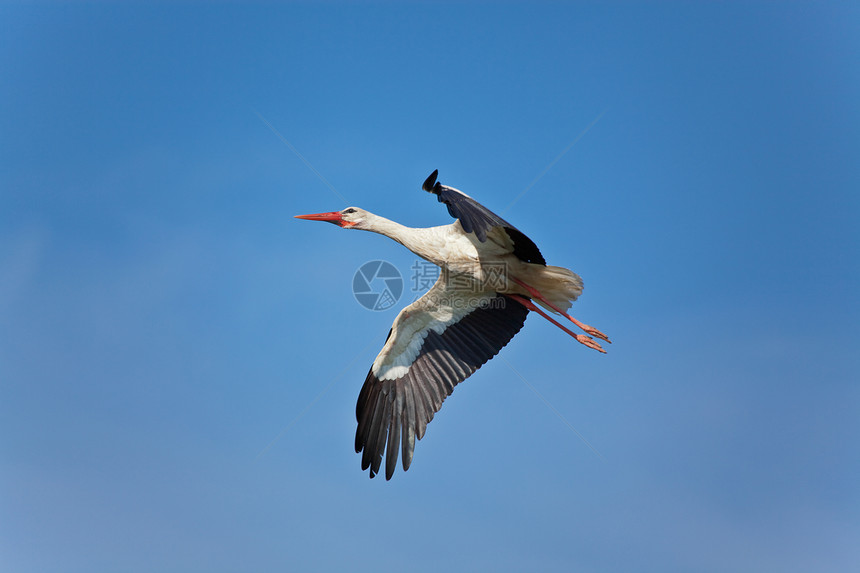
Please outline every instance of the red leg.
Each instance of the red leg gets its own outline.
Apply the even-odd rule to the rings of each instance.
[[[522,304],[527,308],[538,313],[545,318],[573,337],[579,342],[602,353],[607,353],[599,344],[590,337],[586,335],[574,333],[552,318],[546,313],[527,298],[519,295],[509,294],[507,296]]]
[[[567,318],[577,326],[587,333],[603,340],[609,343],[612,343],[607,336],[597,329],[583,323],[561,310],[544,298],[541,293],[529,285],[514,277],[510,277],[514,282],[527,290],[533,298],[535,298],[541,301],[558,313]]]

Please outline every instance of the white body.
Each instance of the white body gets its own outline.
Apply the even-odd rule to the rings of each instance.
[[[502,228],[496,227],[487,234],[487,241],[481,243],[473,233],[465,233],[459,221],[448,225],[425,228],[411,228],[368,212],[363,212],[363,220],[356,228],[385,235],[400,243],[417,255],[439,266],[453,275],[467,275],[489,290],[503,294],[516,294],[529,296],[528,292],[511,279],[516,278],[536,288],[545,295],[548,300],[562,310],[567,310],[582,291],[582,280],[576,273],[561,267],[540,265],[524,262],[513,255],[513,243]]]

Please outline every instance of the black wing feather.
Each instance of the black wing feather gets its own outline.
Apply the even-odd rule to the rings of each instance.
[[[403,397],[404,391],[399,388],[392,406],[388,435],[387,452],[396,452],[400,449],[401,427],[401,415],[405,407]],[[390,480],[396,468],[397,456],[388,455],[386,461],[386,479]]]
[[[436,181],[438,170],[434,170],[421,187],[426,191],[437,195],[438,201],[446,204],[449,214],[454,218],[458,220],[466,233],[474,233],[481,242],[486,242],[488,231],[497,226],[502,227],[514,244],[514,255],[526,262],[545,265],[546,263],[537,246],[528,237],[505,220],[476,201],[472,198],[456,189],[443,185]]]
[[[406,414],[406,421],[403,425],[402,460],[404,471],[408,470],[413,456],[416,431],[418,426],[416,416],[415,390],[410,384],[403,384],[402,388],[405,394]]]
[[[495,295],[486,307],[478,307],[444,330],[441,335],[429,329],[418,356],[403,377],[393,380],[380,381],[371,369],[360,393],[356,414],[358,422],[355,445],[356,453],[362,453],[362,469],[370,469],[370,477],[374,477],[379,471],[384,453],[386,457],[385,475],[387,480],[391,478],[396,466],[398,454],[402,454],[402,465],[405,472],[412,462],[416,437],[420,440],[424,435],[427,426],[456,385],[467,378],[501,350],[523,326],[529,310],[518,302],[503,295]]]

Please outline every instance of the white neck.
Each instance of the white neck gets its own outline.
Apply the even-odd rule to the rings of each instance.
[[[432,237],[434,228],[415,228],[407,227],[396,222],[371,213],[367,213],[364,221],[360,228],[386,236],[398,242],[417,255],[432,260],[432,253],[428,253],[429,242],[433,242]]]
[[[410,237],[417,229],[410,228],[388,219],[368,212],[360,229],[369,231],[386,236],[410,248],[408,244]]]

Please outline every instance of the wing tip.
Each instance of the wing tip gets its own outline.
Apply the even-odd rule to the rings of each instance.
[[[436,181],[438,176],[438,168],[429,175],[422,185],[422,190],[433,193],[438,194],[441,187],[441,184]]]

